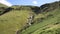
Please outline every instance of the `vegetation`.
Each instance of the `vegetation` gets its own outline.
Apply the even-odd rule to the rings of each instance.
[[[60,34],[60,1],[57,2],[45,4],[39,7],[35,6],[23,6],[15,5],[11,7],[6,7],[5,5],[1,4],[0,7],[0,34]],[[31,22],[29,22],[29,19],[31,19],[32,18],[32,20],[30,20]],[[32,15],[35,17],[32,17],[30,16]],[[30,23],[31,25],[28,24]],[[1,5],[2,5],[2,6],[1,7]]]

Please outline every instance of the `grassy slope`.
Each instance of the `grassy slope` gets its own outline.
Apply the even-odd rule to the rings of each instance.
[[[6,8],[7,8],[9,7],[5,5],[0,3],[0,14],[4,12]]]
[[[1,16],[0,17],[0,34],[16,34],[16,32],[22,28],[25,24],[27,21],[28,16],[29,18],[29,12],[30,12],[32,11],[24,10],[19,10],[21,11],[15,10],[13,10]]]
[[[29,12],[32,12],[30,10],[27,9],[26,10],[20,10],[20,8],[19,7],[16,7],[19,8],[19,10],[13,10],[0,16],[0,34],[16,34],[17,31],[20,30],[21,28],[23,28],[24,25],[27,23],[27,19],[29,17]],[[59,18],[60,16],[59,15],[60,15],[60,9],[57,9],[50,12],[47,12],[47,13],[41,13],[41,14],[35,16],[35,20],[36,20],[37,18],[44,18],[44,20],[42,22],[35,21],[36,23],[34,25],[31,25],[29,28],[26,29],[26,30],[24,30],[21,32],[22,34],[41,34],[41,32],[43,32],[42,34],[45,34],[45,33],[48,34],[48,33],[46,33],[46,32],[48,32],[49,30],[53,30],[53,31],[56,30],[55,28],[57,28],[58,29],[58,27],[60,28],[59,26],[60,26],[60,24],[58,25],[57,26],[56,25],[52,25],[58,22],[60,23],[60,19]],[[6,7],[5,5],[0,5],[1,8],[3,6],[3,7]],[[47,17],[48,15],[52,14],[53,16]],[[53,27],[50,27],[50,25],[53,26]],[[48,25],[50,28],[47,28]],[[22,9],[24,8],[22,7]],[[56,27],[54,27],[54,26],[56,26]],[[43,29],[45,29],[43,30]],[[57,26],[58,26],[58,27]],[[47,28],[47,29],[46,29]],[[44,32],[45,31],[45,32]],[[51,34],[51,33],[50,34]]]
[[[57,20],[60,20],[59,18],[60,16],[59,17],[60,14],[57,14],[57,16],[56,16],[50,20],[44,23],[50,23],[48,22],[52,23],[48,25],[44,27],[38,29],[34,32],[31,34],[39,34],[40,32],[45,31],[51,29],[58,28],[59,26],[59,29],[60,27],[60,24],[58,25],[55,26],[55,25],[52,25],[58,22],[60,23],[60,22],[60,21]],[[45,28],[48,28],[44,30],[43,29]],[[48,26],[49,28],[46,27]],[[56,12],[54,13],[56,14]],[[55,27],[57,26],[58,26],[58,27]],[[60,13],[60,12],[59,11],[59,13]],[[45,32],[43,32],[43,33],[44,33]],[[48,33],[47,32],[47,34],[48,34]],[[50,34],[51,34],[51,33],[50,32]],[[55,32],[55,34],[56,34],[56,33]]]
[[[55,10],[53,10],[53,12],[48,12],[49,14],[52,14],[54,18],[51,17],[50,18],[49,17],[42,22],[37,24],[35,24],[31,26],[24,31],[22,31],[22,34],[40,34],[40,32],[42,32],[44,28],[46,28],[46,26],[49,26],[50,24],[53,24],[58,22],[60,23],[58,20],[60,20],[59,18],[60,16],[59,15],[60,15],[60,11],[59,8]],[[48,25],[47,25],[48,24]],[[60,28],[60,27],[59,28]],[[44,33],[44,32],[43,33]]]
[[[5,5],[0,3],[0,7],[8,7]]]

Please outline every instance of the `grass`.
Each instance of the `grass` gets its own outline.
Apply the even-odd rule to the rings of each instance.
[[[55,9],[52,13],[49,12],[49,14],[52,14],[54,15],[54,18],[51,17],[47,19],[40,23],[36,24],[33,25],[26,29],[27,30],[22,31],[22,34],[39,34],[40,33],[40,29],[41,31],[45,26],[45,25],[53,23],[56,23],[58,19],[56,18],[60,17],[59,15],[60,15],[59,9]]]
[[[47,12],[43,12],[39,14],[34,14],[36,13],[32,12],[33,10],[32,9],[34,9],[35,10],[36,9],[37,10],[37,8],[34,8],[34,5],[31,10],[31,8],[29,7],[17,6],[13,6],[10,8],[14,8],[14,9],[0,16],[0,34],[15,34],[20,30],[23,28],[24,28],[25,24],[26,26],[27,20],[31,14],[32,13],[35,15],[34,18],[33,22],[34,20],[34,24],[33,24],[21,32],[18,33],[21,34],[57,34],[55,33],[60,34],[59,31],[60,33],[60,8],[55,8],[57,9]],[[1,7],[7,8],[8,7],[2,4],[0,4],[0,8]],[[1,11],[5,10],[3,9],[1,10],[0,11]],[[40,11],[37,11],[37,13],[38,12]],[[49,9],[51,9],[50,7]],[[39,8],[40,8],[40,7],[39,6]],[[43,21],[40,21],[41,20]]]
[[[29,16],[29,12],[30,12],[32,11],[24,10],[19,10],[21,11],[15,10],[13,10],[1,16],[0,17],[0,34],[16,34],[16,32],[22,28],[23,28],[23,26],[27,23],[27,19]]]
[[[3,4],[0,3],[0,7],[5,7],[6,9],[7,6]]]

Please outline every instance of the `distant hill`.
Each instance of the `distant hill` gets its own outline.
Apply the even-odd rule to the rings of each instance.
[[[5,5],[0,3],[0,7],[8,7]]]
[[[29,6],[31,5],[27,6],[13,5],[14,6],[8,7],[2,4],[0,4],[0,34],[60,34],[60,1],[56,1],[58,2],[49,3],[39,6],[41,7],[35,6]]]

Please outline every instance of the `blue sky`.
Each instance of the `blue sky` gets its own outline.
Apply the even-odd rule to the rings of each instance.
[[[32,5],[39,6],[46,3],[49,3],[54,2],[59,0],[6,0],[9,1],[11,4],[16,5]]]
[[[60,1],[58,0],[0,0],[0,3],[4,4],[8,6],[17,5],[30,5],[37,6],[41,6],[42,4],[49,3],[57,1]]]

